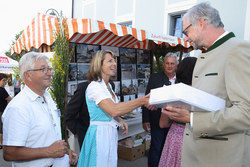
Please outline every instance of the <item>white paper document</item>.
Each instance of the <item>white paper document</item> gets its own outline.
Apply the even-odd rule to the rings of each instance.
[[[166,107],[166,105],[169,105],[177,107],[186,109],[192,111],[208,111],[213,112],[225,108],[225,100],[208,93],[187,85],[182,83],[178,83],[173,85],[161,87],[162,88],[151,89],[150,95],[149,104],[157,107],[162,108]]]
[[[60,158],[56,158],[54,162],[53,167],[69,167],[69,156],[70,155],[66,154],[64,156]]]

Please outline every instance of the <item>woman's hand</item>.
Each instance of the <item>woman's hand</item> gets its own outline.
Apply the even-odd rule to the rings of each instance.
[[[144,105],[144,106],[150,110],[157,110],[157,107],[153,106],[148,103]],[[150,93],[149,93],[146,95],[145,96],[148,100],[149,103]]]
[[[122,135],[128,134],[128,125],[122,118],[118,117],[119,123],[121,124],[121,128],[124,130],[122,134],[124,134]]]

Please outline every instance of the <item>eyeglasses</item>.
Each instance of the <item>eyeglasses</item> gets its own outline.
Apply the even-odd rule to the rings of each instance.
[[[191,24],[185,28],[182,32],[184,35],[188,37],[187,32],[188,28],[189,28],[193,25]]]
[[[35,69],[27,70],[28,71],[40,71],[44,73],[47,73],[48,71],[52,71],[52,67],[44,67],[39,69]]]

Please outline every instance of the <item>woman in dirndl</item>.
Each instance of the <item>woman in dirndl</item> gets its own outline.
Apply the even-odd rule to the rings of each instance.
[[[116,69],[117,65],[115,60],[115,56],[112,51],[105,50],[101,50],[96,53],[91,62],[87,77],[89,84],[86,90],[86,100],[90,117],[90,124],[85,137],[81,150],[79,157],[78,163],[77,167],[117,167],[117,158],[118,134],[117,129],[120,125],[124,130],[123,134],[128,134],[128,126],[119,116],[126,114],[143,105],[148,104],[149,96],[144,96],[131,101],[125,102],[119,102],[117,97],[112,89],[109,82],[111,77],[116,75]]]

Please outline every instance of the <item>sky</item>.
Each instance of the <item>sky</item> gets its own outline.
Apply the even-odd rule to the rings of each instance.
[[[48,9],[52,8],[56,10],[60,13],[62,11],[64,17],[66,17],[71,18],[72,4],[72,0],[1,0],[0,3],[0,23],[1,21],[0,28],[0,55],[4,54],[4,53],[10,49],[12,43],[15,39],[15,35],[18,34],[22,30],[26,29],[27,27],[31,22],[34,17],[39,13],[45,14]]]

